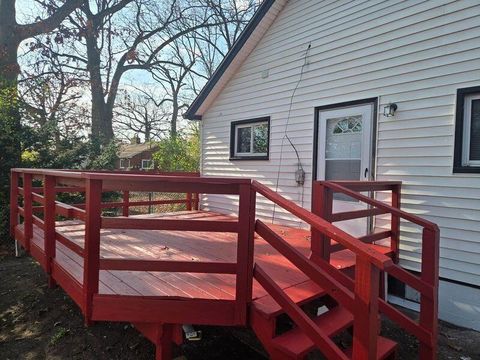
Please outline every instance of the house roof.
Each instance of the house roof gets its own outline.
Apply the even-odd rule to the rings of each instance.
[[[183,116],[187,119],[192,120],[201,120],[203,114],[208,107],[218,95],[228,81],[258,43],[283,7],[287,0],[264,0],[254,15],[232,47],[209,80]]]
[[[151,150],[155,150],[158,146],[154,144],[149,142],[148,143],[138,144],[124,144],[120,146],[119,157],[120,158],[127,158],[129,159],[146,151]]]

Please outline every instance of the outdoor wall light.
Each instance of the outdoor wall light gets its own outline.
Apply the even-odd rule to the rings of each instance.
[[[383,115],[386,117],[392,117],[394,116],[396,111],[398,107],[395,103],[390,103],[384,107]]]

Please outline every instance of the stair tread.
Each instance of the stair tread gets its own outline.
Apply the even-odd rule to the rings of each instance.
[[[306,281],[292,286],[284,290],[287,295],[296,303],[300,305],[304,304],[312,300],[321,297],[327,293],[321,287],[311,280]],[[285,312],[280,306],[269,294],[262,297],[255,299],[252,304],[253,308],[266,318],[271,318]]]
[[[274,338],[272,342],[278,349],[293,355],[301,357],[305,355],[312,350],[315,346],[312,340],[299,328],[295,328],[285,333]],[[353,323],[353,315],[341,306],[337,306],[325,313],[316,317],[313,320],[325,334],[330,337],[334,336],[346,329]]]
[[[376,359],[379,360],[384,360],[394,352],[397,346],[396,342],[390,339],[380,336],[378,336],[377,341],[377,355]],[[352,357],[352,353],[353,351],[352,346],[345,351],[345,352],[350,358]]]
[[[354,253],[347,249],[334,252],[330,254],[330,261],[331,265],[338,269],[344,269],[349,268],[355,265],[355,260],[356,258]],[[368,244],[368,246],[381,253],[385,255],[390,256],[393,252],[389,246],[385,246],[372,244]]]

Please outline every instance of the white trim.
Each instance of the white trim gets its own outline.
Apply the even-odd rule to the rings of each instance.
[[[152,164],[153,166],[153,160],[151,159],[142,159],[141,162],[141,169],[151,169],[153,168]],[[145,160],[146,161],[150,163],[149,166],[145,167],[144,164]]]
[[[268,121],[252,121],[252,123],[246,123],[242,124],[234,125],[234,157],[251,156],[267,156],[268,152],[261,153],[257,153],[253,152],[254,134],[254,128],[263,125],[267,125],[267,138],[268,136],[268,128],[269,124]],[[238,138],[238,132],[237,130],[243,128],[251,128],[250,135],[250,152],[237,152]],[[268,143],[268,138],[267,141]]]
[[[475,167],[480,166],[480,160],[470,160],[470,152],[471,130],[471,122],[472,100],[480,100],[480,94],[474,94],[472,95],[466,95],[464,98],[464,108],[463,131],[462,158],[462,166],[468,166]]]

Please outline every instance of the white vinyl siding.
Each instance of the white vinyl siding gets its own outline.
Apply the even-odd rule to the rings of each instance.
[[[278,191],[306,208],[310,208],[312,170],[314,107],[375,97],[379,100],[376,141],[376,180],[399,180],[403,182],[402,205],[404,209],[439,224],[441,231],[440,276],[480,286],[480,174],[452,174],[455,124],[456,89],[480,85],[480,4],[478,0],[401,1],[397,0],[345,1],[291,0],[285,6],[258,44],[202,116],[202,175],[247,177],[254,178],[275,189],[278,176]],[[253,161],[229,162],[231,121],[270,116],[270,160],[260,163]],[[408,268],[418,269],[420,233],[414,227],[402,226],[401,263]],[[302,79],[293,99],[287,133],[297,150],[306,173],[304,188],[296,186],[295,175],[298,161],[287,140],[283,140],[283,159],[279,170],[281,146],[293,91],[299,79],[306,49],[312,43]],[[238,200],[234,197],[204,196],[203,207],[228,213],[235,211]],[[273,212],[269,203],[258,197],[257,214],[271,220]],[[276,207],[274,220],[295,225],[299,223]],[[387,118],[381,115],[384,105],[395,102],[399,107],[394,117]],[[385,227],[385,222],[379,219],[376,226]]]

